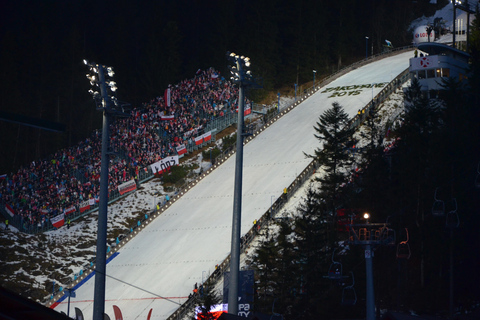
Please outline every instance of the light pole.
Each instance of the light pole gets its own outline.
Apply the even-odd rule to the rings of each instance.
[[[112,78],[114,74],[113,69],[100,64],[91,63],[84,59],[85,66],[87,65],[91,73],[86,75],[93,88],[89,90],[96,102],[97,110],[103,111],[102,139],[100,183],[100,196],[98,220],[97,245],[96,256],[95,279],[93,315],[93,320],[100,320],[104,319],[105,299],[106,265],[107,245],[106,246],[107,235],[108,188],[109,146],[109,131],[110,117],[119,103],[113,95],[117,88],[115,82],[106,79],[105,74]],[[100,87],[100,93],[94,90]]]
[[[230,275],[228,297],[228,313],[238,315],[238,299],[239,277],[240,253],[241,221],[242,184],[243,168],[243,136],[244,114],[245,101],[244,100],[244,87],[253,84],[252,77],[249,69],[250,63],[249,57],[239,56],[233,53],[227,53],[227,58],[232,61],[235,65],[229,67],[232,74],[231,78],[233,82],[239,85],[239,98],[237,132],[235,178],[232,229],[230,264]]]
[[[295,102],[297,99],[297,83],[294,84],[295,88]]]
[[[315,70],[313,70],[313,88],[315,91],[315,76],[317,71]]]
[[[365,37],[366,41],[366,59],[368,59],[368,41],[369,37],[367,36]]]

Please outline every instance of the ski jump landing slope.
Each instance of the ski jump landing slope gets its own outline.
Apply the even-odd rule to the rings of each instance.
[[[107,264],[105,312],[113,319],[113,305],[119,306],[125,319],[147,319],[148,310],[153,309],[152,319],[166,319],[187,299],[195,283],[201,283],[203,276],[213,272],[216,264],[220,264],[230,254],[233,205],[235,154],[213,171],[187,192],[118,251],[118,255]],[[314,127],[320,115],[337,101],[352,118],[381,90],[382,86],[370,86],[374,84],[388,83],[408,67],[413,51],[385,58],[360,67],[337,79],[308,98],[253,139],[244,148],[243,189],[241,235],[245,234],[252,226],[253,221],[259,218],[293,181],[311,161],[303,153],[312,154],[320,145],[314,134]],[[94,280],[94,276],[76,290],[76,298],[71,298],[70,309],[77,307],[82,310],[86,319],[91,319],[93,314]],[[54,309],[67,312],[67,298]]]

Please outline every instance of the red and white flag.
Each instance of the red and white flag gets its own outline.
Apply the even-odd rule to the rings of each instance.
[[[201,135],[199,136],[194,138],[195,144],[198,145],[202,143],[203,143],[203,135]]]
[[[119,193],[122,195],[131,191],[136,190],[136,183],[134,179],[132,179],[120,185],[119,184],[118,189]]]
[[[248,105],[246,107],[245,105],[244,112],[244,116],[251,114],[251,107],[252,106]],[[237,106],[236,112],[238,113],[238,108]]]
[[[63,213],[51,218],[51,222],[54,227],[59,228],[64,225],[64,215]]]
[[[5,207],[6,212],[11,216],[13,217],[15,213],[14,209],[8,204],[6,204]]]
[[[81,213],[90,209],[90,205],[89,200],[88,200],[81,202],[79,206],[79,209]]]
[[[77,209],[73,206],[70,207],[65,209],[65,214],[69,214],[74,212],[74,211]]]
[[[204,134],[203,133],[203,138],[204,142],[211,140],[211,131],[208,132]]]
[[[249,105],[247,105],[244,110],[244,114],[245,116],[251,114],[251,106]]]
[[[187,151],[186,146],[183,144],[181,145],[177,147],[176,146],[176,150],[179,156],[180,155],[185,154]]]

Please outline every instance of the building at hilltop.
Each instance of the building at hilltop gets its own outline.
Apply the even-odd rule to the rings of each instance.
[[[429,97],[436,97],[439,90],[442,90],[442,80],[450,77],[460,81],[467,78],[469,67],[469,61],[470,55],[466,52],[457,49],[444,44],[433,42],[419,43],[417,47],[418,55],[409,59],[409,71],[412,78],[418,79],[421,86],[422,91],[426,92]]]

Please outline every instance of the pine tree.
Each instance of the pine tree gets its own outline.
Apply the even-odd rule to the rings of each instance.
[[[327,215],[325,204],[321,199],[316,189],[311,185],[307,191],[307,195],[303,202],[297,208],[297,213],[294,223],[294,231],[295,245],[297,249],[296,258],[296,262],[299,266],[299,276],[297,276],[300,286],[299,291],[300,297],[296,302],[294,309],[297,314],[314,315],[316,309],[312,307],[311,301],[318,301],[327,288],[323,276],[328,273],[329,257],[327,250],[333,246],[331,242],[332,226],[330,222],[330,215]]]
[[[325,176],[317,179],[321,184],[320,188],[330,210],[334,212],[337,198],[338,190],[342,183],[346,182],[347,177],[346,168],[350,166],[352,162],[352,157],[348,150],[352,143],[353,128],[349,128],[349,116],[337,102],[334,102],[331,108],[325,111],[320,117],[314,128],[316,132],[315,137],[322,143],[322,147],[315,149],[315,157],[326,172]]]

